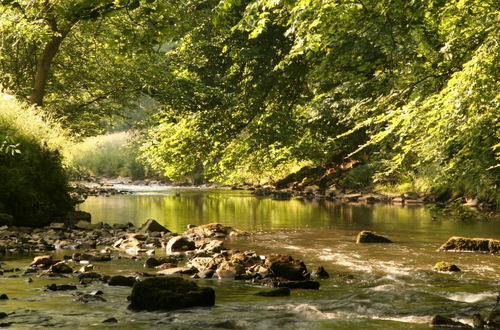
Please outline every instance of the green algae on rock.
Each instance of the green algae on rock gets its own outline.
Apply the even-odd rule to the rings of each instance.
[[[131,303],[128,307],[133,310],[146,310],[150,311],[157,310],[168,310],[179,309],[197,306],[213,306],[215,303],[215,292],[212,288],[206,287],[200,287],[194,282],[178,277],[156,277],[154,278],[149,278],[134,284],[130,298]]]
[[[362,231],[357,235],[356,240],[356,244],[363,243],[392,243],[394,242],[384,236],[378,235],[370,231]]]
[[[439,251],[454,251],[459,252],[464,251],[475,252],[479,252],[500,253],[500,240],[491,239],[485,238],[467,238],[463,237],[453,236],[448,239],[439,249]]]

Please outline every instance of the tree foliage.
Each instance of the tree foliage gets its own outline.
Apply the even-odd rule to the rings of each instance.
[[[211,19],[189,33],[179,48],[168,54],[170,63],[176,63],[172,89],[177,97],[163,99],[166,111],[159,118],[159,124],[150,131],[144,148],[145,156],[153,166],[176,178],[202,171],[208,178],[223,181],[237,181],[250,175],[268,179],[295,164],[317,164],[340,163],[350,157],[370,163],[379,173],[374,179],[384,182],[413,181],[419,178],[428,183],[426,188],[452,189],[457,192],[496,199],[498,148],[498,82],[498,5],[493,1],[368,1],[259,0],[249,1],[234,0],[221,2],[213,12]]]
[[[373,173],[372,181],[386,183],[424,183],[421,189],[445,190],[498,201],[498,65],[499,5],[493,0],[423,1],[389,0],[191,0],[113,0],[43,1],[5,0],[1,2],[0,47],[1,85],[27,98],[36,91],[40,61],[55,42],[57,46],[50,63],[43,99],[46,107],[84,130],[102,127],[100,120],[118,115],[129,116],[139,100],[149,99],[159,112],[141,125],[147,128],[142,137],[141,158],[150,167],[172,179],[191,178],[224,182],[272,181],[304,165],[332,166],[353,160],[363,164],[363,178]]]

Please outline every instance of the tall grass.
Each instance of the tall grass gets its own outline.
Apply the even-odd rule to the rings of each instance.
[[[6,141],[14,147],[0,152],[0,213],[6,213],[13,217],[15,224],[35,226],[43,225],[72,208],[73,204],[68,194],[68,188],[66,176],[62,166],[62,158],[59,150],[66,148],[71,142],[67,131],[59,124],[39,109],[28,106],[17,101],[11,96],[0,93],[0,143]]]
[[[68,149],[65,153],[67,160],[67,164],[71,171],[75,172],[80,175],[89,176],[124,177],[130,177],[134,179],[139,179],[145,177],[145,169],[136,159],[137,155],[135,149],[131,146],[128,143],[132,136],[132,132],[118,132],[99,136],[89,137],[80,142],[75,144]]]

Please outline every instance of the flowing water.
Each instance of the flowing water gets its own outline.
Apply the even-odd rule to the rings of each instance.
[[[435,251],[449,236],[500,238],[500,222],[433,220],[425,207],[376,206],[309,202],[296,200],[282,201],[254,197],[248,192],[241,191],[151,187],[134,187],[135,194],[106,197],[90,197],[79,208],[92,214],[94,222],[122,223],[131,222],[137,225],[152,217],[173,231],[184,232],[186,225],[220,222],[254,233],[253,238],[230,241],[226,244],[235,249],[252,249],[261,254],[284,253],[304,260],[310,270],[321,265],[330,273],[330,278],[322,281],[320,290],[293,290],[290,297],[261,297],[253,296],[263,288],[250,282],[227,280],[198,280],[198,284],[213,287],[216,292],[216,305],[211,308],[198,308],[165,313],[131,312],[127,310],[126,296],[130,294],[130,288],[93,285],[78,288],[85,293],[102,289],[107,302],[92,302],[85,304],[76,301],[70,292],[43,292],[44,285],[51,283],[76,283],[73,279],[34,278],[33,283],[25,283],[26,277],[1,278],[2,293],[7,293],[12,299],[0,302],[0,311],[16,313],[8,316],[16,328],[28,327],[158,329],[254,328],[261,329],[427,329],[431,316],[440,313],[469,323],[473,313],[487,314],[493,306],[500,287],[500,256],[475,253],[446,253]],[[135,271],[144,271],[141,261],[119,260],[100,264],[100,272],[107,274],[128,274]],[[393,240],[396,244],[355,245],[355,235],[362,230],[372,230]],[[448,261],[458,265],[463,272],[450,274],[433,272],[431,267],[438,261]],[[26,267],[33,256],[4,256],[4,267]],[[118,324],[100,323],[108,317],[118,318]]]

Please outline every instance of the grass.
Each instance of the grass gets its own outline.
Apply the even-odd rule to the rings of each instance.
[[[137,156],[135,150],[128,143],[132,136],[132,132],[118,132],[91,137],[86,138],[82,141],[73,145],[65,151],[65,155],[67,159],[66,163],[70,170],[74,173],[86,176],[125,177],[130,177],[135,179],[139,179],[145,176],[145,168],[136,159]]]

